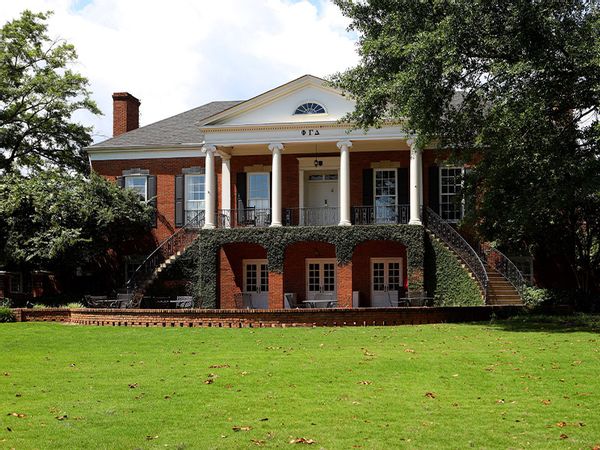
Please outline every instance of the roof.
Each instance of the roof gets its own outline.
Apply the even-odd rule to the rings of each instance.
[[[199,128],[199,122],[238,104],[242,101],[215,101],[162,120],[136,129],[93,145],[88,148],[92,149],[139,146],[173,145],[199,143],[205,139]]]

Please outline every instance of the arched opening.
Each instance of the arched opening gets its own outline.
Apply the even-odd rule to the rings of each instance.
[[[220,308],[249,308],[264,309],[268,308],[269,285],[268,280],[268,271],[267,252],[265,248],[258,244],[250,243],[229,243],[223,245],[219,252],[219,304]]]
[[[359,307],[394,307],[399,305],[399,299],[405,297],[408,284],[407,279],[407,255],[406,248],[401,242],[384,240],[370,240],[361,243],[355,247],[352,259],[352,291],[358,293]]]
[[[317,241],[301,241],[289,245],[285,251],[283,279],[284,293],[293,294],[297,305],[320,306],[333,306],[337,300],[337,265],[334,245],[329,243]]]

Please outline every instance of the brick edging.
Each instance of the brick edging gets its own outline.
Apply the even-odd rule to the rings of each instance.
[[[71,323],[80,325],[157,327],[221,327],[230,328],[253,327],[341,326],[375,326],[441,323],[447,322],[452,323],[486,321],[494,317],[509,317],[525,310],[520,306],[499,306],[490,305],[467,307],[418,307],[396,308],[306,309],[253,310],[241,309],[115,309],[57,308],[31,309],[19,308],[13,310],[18,322],[38,321]]]

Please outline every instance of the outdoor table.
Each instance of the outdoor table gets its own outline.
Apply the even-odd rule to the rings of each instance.
[[[310,307],[315,308],[323,307],[326,308],[331,308],[337,305],[337,299],[316,299],[314,300],[306,300],[301,303],[303,303]],[[319,306],[319,305],[323,305],[324,306]]]

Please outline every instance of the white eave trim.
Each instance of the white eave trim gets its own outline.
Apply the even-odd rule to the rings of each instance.
[[[166,146],[141,146],[119,147],[98,147],[100,148],[90,147],[86,148],[90,161],[117,160],[150,159],[175,158],[192,157],[202,157],[201,149],[204,143],[196,143],[194,144],[186,144]]]

